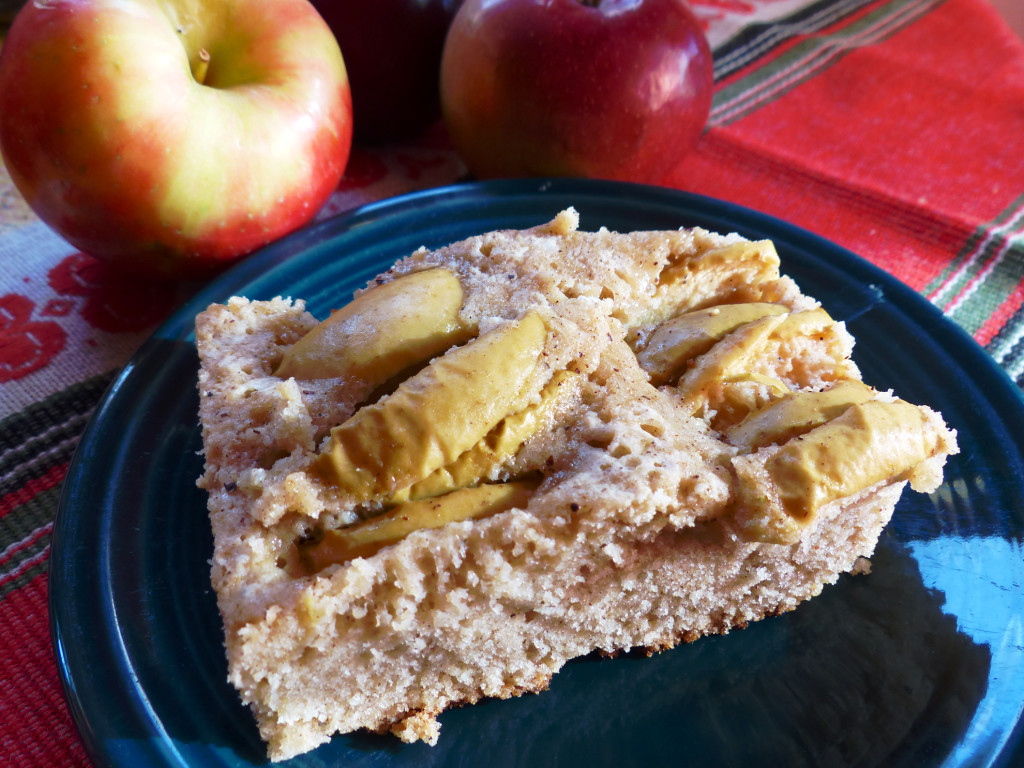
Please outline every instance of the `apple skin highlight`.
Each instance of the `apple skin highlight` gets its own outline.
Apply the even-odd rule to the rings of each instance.
[[[0,54],[0,152],[16,186],[36,214],[75,247],[135,273],[171,277],[197,276],[218,269],[309,222],[336,188],[347,164],[352,138],[351,94],[340,50],[325,23],[306,0],[73,0],[27,3],[15,18]],[[193,74],[203,50],[210,56],[202,84]]]

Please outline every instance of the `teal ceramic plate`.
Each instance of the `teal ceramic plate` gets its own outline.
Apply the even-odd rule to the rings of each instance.
[[[112,385],[82,438],[65,484],[53,538],[50,578],[52,631],[67,696],[87,750],[99,766],[250,766],[266,760],[253,720],[228,685],[216,602],[207,581],[212,544],[202,494],[193,483],[201,471],[192,318],[208,304],[236,294],[262,299],[280,295],[303,297],[320,317],[373,275],[422,244],[432,248],[488,229],[535,226],[571,204],[581,212],[582,227],[622,230],[695,226],[775,240],[786,272],[848,324],[860,343],[854,355],[869,381],[941,410],[959,433],[962,453],[948,464],[946,484],[934,495],[906,494],[878,547],[870,575],[845,578],[793,613],[654,656],[587,657],[570,663],[553,679],[549,692],[445,712],[436,748],[368,734],[345,735],[292,762],[304,766],[895,766],[1021,766],[1021,715],[1024,697],[1024,408],[1018,389],[971,339],[915,293],[851,253],[784,222],[720,201],[661,189],[585,181],[519,181],[457,186],[386,201],[306,229],[261,252],[209,285],[152,336]]]

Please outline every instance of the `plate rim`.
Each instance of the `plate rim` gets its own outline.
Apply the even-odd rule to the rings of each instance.
[[[914,289],[860,255],[801,226],[739,204],[691,192],[632,183],[581,179],[515,179],[483,182],[467,182],[426,189],[368,203],[312,223],[259,250],[209,281],[183,302],[148,336],[108,385],[79,440],[62,485],[52,531],[49,562],[47,566],[49,632],[64,697],[80,739],[91,759],[102,765],[118,765],[100,745],[77,690],[75,675],[68,660],[62,628],[65,622],[59,594],[66,586],[67,574],[62,572],[63,553],[68,546],[64,534],[72,490],[83,471],[87,451],[123,388],[131,381],[135,369],[152,355],[159,340],[184,341],[194,345],[192,325],[195,314],[213,302],[226,300],[235,289],[267,275],[298,253],[327,237],[337,238],[358,225],[449,200],[486,198],[485,205],[506,202],[510,197],[579,194],[598,197],[637,196],[668,206],[711,208],[738,224],[731,231],[783,232],[789,242],[803,243],[842,255],[843,267],[867,284],[880,283],[915,323],[939,327],[944,340],[956,345],[952,357],[967,356],[977,366],[963,372],[972,380],[989,387],[997,381],[999,402],[1011,404],[1024,424],[1024,392],[965,329],[961,327]],[[1019,717],[995,764],[1008,765],[1024,758],[1024,717]],[[1024,459],[1024,432],[1018,432],[1016,440],[1020,456]]]
[[[504,199],[512,195],[560,195],[582,189],[588,194],[599,196],[630,193],[666,203],[688,201],[693,204],[716,208],[746,225],[746,229],[778,229],[799,241],[816,244],[836,252],[841,252],[855,271],[870,279],[863,282],[882,282],[904,302],[908,303],[915,316],[940,325],[973,355],[978,354],[990,373],[1001,379],[1013,395],[1018,404],[1024,407],[1024,392],[1009,375],[964,328],[946,316],[942,311],[919,292],[861,255],[804,227],[744,205],[694,192],[631,182],[576,178],[537,178],[463,182],[415,191],[367,203],[311,223],[254,252],[215,277],[190,297],[157,327],[131,358],[135,358],[153,337],[168,338],[168,331],[177,327],[191,307],[205,308],[231,287],[244,284],[247,278],[265,274],[268,269],[279,265],[307,240],[313,241],[326,231],[336,237],[364,220],[412,207],[423,208],[438,201],[477,194],[490,198]]]

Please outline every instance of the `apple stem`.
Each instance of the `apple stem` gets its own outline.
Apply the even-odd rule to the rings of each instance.
[[[204,84],[207,74],[211,57],[208,51],[204,48],[198,52],[198,61],[193,69],[193,76],[197,83]]]

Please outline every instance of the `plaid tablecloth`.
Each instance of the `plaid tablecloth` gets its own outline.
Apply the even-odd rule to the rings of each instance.
[[[716,60],[716,94],[709,124],[696,152],[670,182],[675,186],[755,208],[818,233],[866,257],[924,294],[977,339],[1020,385],[1024,379],[1024,46],[984,0],[691,0],[708,29]],[[3,173],[0,182],[0,766],[85,765],[89,763],[64,704],[48,633],[46,572],[50,535],[61,484],[78,438],[108,382],[146,336],[182,299],[189,288],[130,280],[68,245],[29,214]],[[319,216],[326,217],[363,203],[460,180],[465,172],[439,126],[425,137],[401,147],[356,150],[340,188]]]

